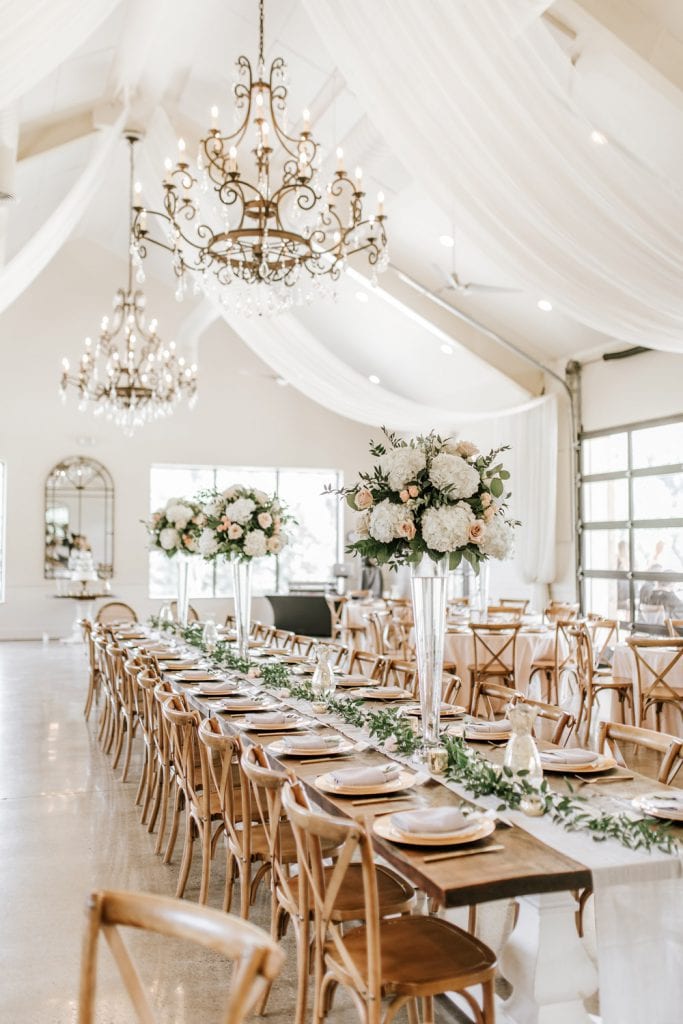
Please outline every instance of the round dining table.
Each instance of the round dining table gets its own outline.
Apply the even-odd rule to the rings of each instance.
[[[652,728],[656,727],[654,708],[648,711],[647,718],[642,722],[638,721],[640,702],[640,683],[637,670],[635,656],[628,644],[620,643],[615,646],[612,665],[612,672],[614,680],[626,680],[631,682],[636,720],[636,724]],[[676,648],[660,648],[640,649],[641,656],[657,672],[663,672],[675,656]],[[680,737],[683,724],[681,712],[673,704],[667,703],[662,707],[661,727],[664,731]],[[683,658],[680,658],[666,677],[671,686],[683,690]],[[612,720],[620,721],[618,700],[615,694],[609,693],[609,712]],[[646,688],[655,683],[655,675],[648,675],[648,679],[642,678]]]
[[[525,694],[529,693],[532,664],[537,660],[553,659],[555,647],[555,630],[540,627],[523,626],[517,636],[514,671],[515,685],[516,689]],[[469,666],[474,664],[474,636],[469,626],[450,627],[445,636],[444,662],[455,665],[455,671],[463,682],[458,701],[468,707],[471,694],[471,684]],[[511,639],[509,634],[488,634],[485,641],[492,651],[498,651]],[[512,643],[501,658],[505,664],[511,665]],[[540,697],[540,675],[539,678],[539,690],[534,686],[531,696]]]

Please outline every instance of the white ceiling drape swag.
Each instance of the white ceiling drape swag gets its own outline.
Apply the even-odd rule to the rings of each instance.
[[[612,145],[595,146],[590,137],[591,125],[572,107],[571,78],[577,74],[538,17],[539,10],[520,0],[389,0],[303,0],[309,16],[322,39],[334,40],[334,58],[399,159],[403,159],[440,203],[499,265],[535,294],[549,299],[562,311],[608,336],[665,350],[683,352],[683,204],[680,193]]]
[[[24,246],[0,272],[0,313],[4,312],[30,285],[68,239],[90,203],[100,190],[104,171],[120,139],[126,115],[124,110],[115,123],[101,132],[86,167],[67,195],[49,217]]]
[[[18,99],[58,67],[80,47],[117,6],[121,0],[17,0],[0,0],[0,102],[4,107]]]

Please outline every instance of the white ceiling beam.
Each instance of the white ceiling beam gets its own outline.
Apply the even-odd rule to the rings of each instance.
[[[92,107],[86,107],[66,112],[61,112],[55,116],[26,123],[20,129],[17,154],[17,162],[31,159],[85,137],[116,122],[122,110],[121,103],[105,103]]]

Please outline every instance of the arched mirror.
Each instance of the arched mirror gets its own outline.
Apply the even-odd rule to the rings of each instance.
[[[111,579],[113,572],[114,512],[114,488],[110,472],[96,460],[79,456],[71,456],[54,466],[47,477],[45,495],[45,578],[52,579],[71,576],[74,560],[83,552],[92,552],[92,560],[88,560],[99,579]]]

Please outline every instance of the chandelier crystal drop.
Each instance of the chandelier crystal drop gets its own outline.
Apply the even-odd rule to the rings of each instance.
[[[138,426],[171,415],[181,400],[188,398],[191,409],[196,402],[197,386],[197,365],[187,364],[184,358],[177,355],[175,342],[166,343],[157,335],[157,319],[147,322],[145,311],[145,295],[133,287],[134,268],[137,283],[142,283],[144,276],[137,255],[137,248],[132,231],[134,180],[134,146],[139,136],[130,133],[127,137],[130,156],[130,231],[128,257],[128,278],[126,287],[118,290],[114,300],[112,317],[103,317],[96,342],[87,337],[77,368],[71,373],[68,359],[63,358],[60,392],[65,401],[68,387],[75,389],[79,397],[79,411],[91,409],[96,416],[102,416],[120,426],[129,437]]]
[[[351,177],[345,169],[342,148],[336,150],[336,168],[327,184],[321,184],[322,153],[312,134],[309,110],[303,110],[300,130],[289,133],[287,113],[287,73],[284,59],[275,57],[266,75],[264,56],[264,0],[259,0],[259,49],[255,71],[246,55],[237,58],[237,77],[233,87],[237,128],[226,134],[218,127],[219,109],[211,108],[211,126],[199,142],[196,163],[191,164],[185,140],[178,139],[178,162],[166,158],[162,211],[136,206],[134,223],[135,257],[141,263],[151,243],[170,252],[177,281],[176,297],[181,300],[188,290],[208,292],[235,312],[273,314],[332,293],[350,255],[364,252],[374,275],[389,265],[383,195],[380,191],[373,214],[364,211],[363,173],[359,166]]]

